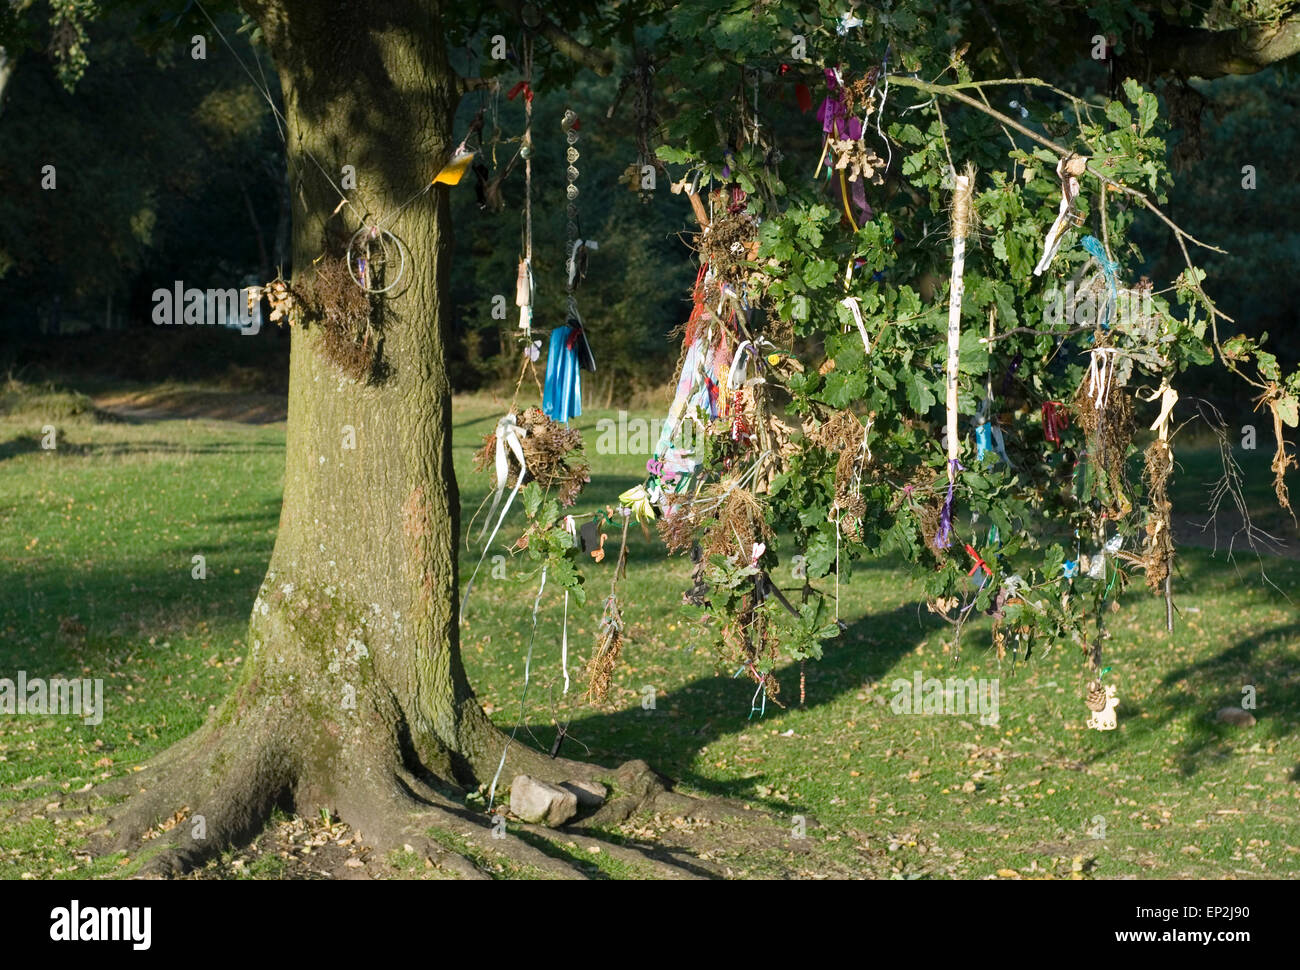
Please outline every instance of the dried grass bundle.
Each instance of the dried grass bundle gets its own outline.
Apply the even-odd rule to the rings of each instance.
[[[763,506],[754,493],[729,481],[725,480],[705,489],[704,496],[721,500],[701,538],[701,548],[706,559],[713,555],[749,559],[754,543],[772,538],[772,531],[764,519]]]
[[[715,275],[706,292],[706,303],[716,305],[723,285],[729,283],[738,288],[751,275],[752,269],[748,264],[756,258],[758,245],[757,228],[752,217],[742,210],[732,213],[723,195],[716,195],[714,201],[714,216],[709,228],[695,237],[696,246]]]
[[[837,412],[809,435],[811,441],[831,454],[838,454],[835,475],[836,494],[834,508],[839,511],[837,520],[842,534],[855,540],[861,539],[861,524],[866,512],[866,503],[861,494],[860,480],[867,461],[863,445],[865,428],[860,419],[850,411],[842,410]]]
[[[1171,504],[1168,494],[1168,481],[1173,469],[1172,455],[1167,442],[1157,437],[1145,451],[1144,476],[1151,502],[1145,527],[1146,535],[1144,561],[1146,585],[1154,592],[1162,592],[1171,567],[1174,551],[1171,529]]]
[[[695,535],[700,523],[693,502],[685,495],[675,498],[671,514],[666,513],[656,521],[656,527],[661,539],[671,554],[682,554],[691,551],[695,544]]]
[[[606,600],[597,638],[597,647],[587,667],[588,688],[587,695],[590,702],[600,702],[605,700],[612,682],[612,674],[620,657],[623,638],[623,622],[616,595],[612,593]]]
[[[573,506],[582,489],[590,480],[590,466],[583,452],[583,442],[580,432],[549,418],[540,408],[532,407],[517,418],[518,425],[526,434],[521,435],[521,446],[527,466],[526,482],[535,481],[546,490],[554,489],[561,507]],[[485,436],[483,445],[473,457],[476,470],[494,469],[496,458],[496,431]],[[508,480],[513,481],[519,472],[518,464],[512,453],[506,451],[510,468]]]
[[[918,517],[926,546],[941,563],[947,559],[947,549],[937,548],[935,543],[941,527],[942,513],[946,498],[946,494],[940,494],[934,501],[920,506],[918,510]]]
[[[381,312],[370,296],[353,281],[347,267],[346,256],[332,256],[326,255],[303,281],[295,281],[295,294],[304,311],[304,322],[320,330],[320,350],[348,376],[360,382],[375,379],[379,372],[379,320]]]
[[[1128,496],[1126,458],[1135,433],[1134,412],[1130,398],[1119,387],[1111,386],[1104,408],[1096,409],[1088,388],[1088,378],[1086,374],[1071,403],[1072,418],[1083,430],[1087,438],[1089,456],[1101,474],[1101,503],[1106,512],[1115,517],[1126,517],[1132,510],[1132,503]]]

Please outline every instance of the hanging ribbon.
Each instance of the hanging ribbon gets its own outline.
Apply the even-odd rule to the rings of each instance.
[[[551,334],[543,399],[543,411],[549,417],[561,423],[567,423],[572,417],[581,416],[581,380],[579,359],[576,346],[569,346],[569,339],[576,329],[567,325],[554,329]]]
[[[795,94],[797,103],[801,113],[807,113],[812,107],[812,97],[811,92],[807,85],[802,83],[796,83],[795,88]]]
[[[1103,410],[1107,402],[1114,373],[1115,348],[1107,347],[1099,347],[1091,350],[1088,375],[1089,385],[1089,396],[1098,411]]]
[[[949,517],[960,445],[958,434],[958,388],[960,345],[960,323],[964,289],[965,237],[970,225],[971,196],[973,191],[974,167],[969,165],[965,174],[954,174],[954,190],[951,221],[953,240],[953,251],[950,284],[947,336],[946,391],[946,423],[949,484],[949,495],[945,513]],[[944,532],[946,549],[947,527]]]
[[[563,693],[567,695],[570,685],[568,666],[567,616],[569,601],[569,591],[566,587],[564,598],[564,606],[562,636],[562,668],[564,684]],[[572,515],[566,515],[563,521],[565,530],[570,536],[575,547],[579,545],[575,520]]]
[[[527,471],[521,440],[527,434],[527,430],[518,426],[515,415],[510,412],[499,421],[496,430],[496,469],[497,487],[489,513],[485,519],[483,532],[485,532],[500,503],[508,479],[509,465],[507,447],[519,464],[519,473],[514,487],[504,505],[490,536],[484,545],[478,562],[472,574],[461,603],[460,616],[463,620],[474,581],[487,553],[524,481]]]
[[[1049,266],[1059,248],[1068,227],[1072,221],[1072,208],[1080,189],[1078,180],[1065,169],[1070,156],[1061,158],[1056,169],[1061,185],[1062,196],[1058,211],[1058,215],[1045,237],[1043,255],[1033,272],[1035,276],[1041,275]]]
[[[1061,444],[1060,432],[1069,425],[1069,415],[1061,402],[1048,401],[1043,404],[1041,409],[1044,435],[1045,439],[1056,446]]]
[[[973,576],[975,572],[982,569],[987,576],[992,577],[993,571],[982,558],[977,551],[971,544],[967,543],[965,549],[972,559],[974,564],[968,572],[968,576]]]
[[[533,302],[534,286],[530,260],[526,258],[520,261],[517,272],[516,295],[516,304],[520,309],[519,329],[529,336],[531,335],[531,326],[533,315],[532,306]]]
[[[757,356],[757,352],[750,341],[746,340],[739,344],[732,359],[727,378],[727,386],[730,391],[740,388],[745,382],[747,371],[747,361],[743,356],[748,349],[750,356]]]
[[[839,131],[850,140],[858,140],[862,134],[861,121],[855,117],[850,118],[842,90],[842,78],[837,68],[825,68],[824,72],[829,93],[819,108],[816,117],[822,124],[823,133],[828,136]]]
[[[502,511],[502,517],[506,513],[526,474],[526,464],[520,438],[527,436],[527,430],[517,425],[517,418],[513,413],[509,413],[499,420],[495,433],[495,456],[496,490],[492,504],[480,535],[480,540],[486,532],[492,516],[498,508],[508,480],[509,467],[507,449],[514,455],[520,466],[520,472],[510,499]]]
[[[951,528],[955,497],[956,473],[966,470],[956,458],[949,460],[949,484],[945,501],[941,512],[940,527],[936,534],[934,544],[936,549],[947,549],[951,543]]]
[[[1149,402],[1159,399],[1161,403],[1161,409],[1158,416],[1149,429],[1158,432],[1159,440],[1164,441],[1168,440],[1169,421],[1172,411],[1179,398],[1178,392],[1170,386],[1166,377],[1158,389],[1142,399]]]
[[[993,450],[992,433],[992,426],[986,422],[976,426],[977,462],[982,461],[983,457],[991,450]]]
[[[521,80],[514,85],[507,94],[507,98],[512,101],[522,92],[525,99],[526,103],[531,104],[534,98],[534,92],[531,87],[530,83],[526,80]]]
[[[871,351],[869,336],[865,327],[860,306],[859,298],[850,296],[844,298],[839,302],[850,311],[862,339],[865,354],[870,355]]]
[[[977,462],[981,460],[987,452],[993,451],[996,456],[1010,467],[1015,468],[1006,452],[1004,436],[1001,428],[990,418],[989,413],[992,409],[992,398],[986,398],[977,412],[975,430],[977,450]]]
[[[499,764],[490,785],[488,811],[490,812],[494,801],[495,789],[505,765],[508,751],[524,719],[526,699],[530,680],[531,657],[536,634],[540,601],[545,587],[547,570],[544,563],[541,573],[541,578],[532,613],[532,627],[525,662],[524,681],[520,698],[520,716],[505,743]]]

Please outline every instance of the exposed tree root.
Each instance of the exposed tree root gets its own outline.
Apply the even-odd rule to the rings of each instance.
[[[271,613],[261,631],[282,647],[254,655],[244,679],[201,729],[162,752],[137,771],[82,792],[38,799],[8,812],[11,819],[101,816],[104,824],[89,834],[91,854],[123,851],[139,863],[139,876],[169,878],[199,867],[224,850],[252,843],[277,808],[306,817],[337,816],[375,850],[386,853],[409,848],[448,874],[465,879],[507,874],[586,879],[592,873],[596,847],[624,870],[651,878],[704,878],[724,875],[724,869],[689,858],[689,852],[620,845],[601,833],[641,814],[698,821],[743,815],[745,824],[759,824],[763,815],[740,805],[679,795],[643,761],[630,761],[614,769],[556,757],[507,739],[470,696],[460,701],[446,717],[424,711],[407,686],[359,664],[323,672],[294,647],[294,625]],[[550,782],[599,781],[612,791],[607,803],[557,831],[509,821],[465,805],[464,796],[495,777],[505,752],[495,810],[506,809],[505,790],[519,773]],[[345,686],[356,703],[340,705]]]
[[[587,879],[592,862],[569,851],[575,847],[592,856],[597,849],[633,872],[652,878],[701,878],[719,875],[717,868],[671,860],[641,848],[628,847],[588,834],[594,827],[617,824],[643,811],[698,817],[740,813],[740,806],[716,804],[670,792],[666,782],[641,761],[630,761],[616,769],[556,758],[517,743],[508,746],[503,788],[520,772],[548,781],[597,780],[612,788],[615,796],[595,812],[559,831],[513,822],[505,827],[493,816],[466,807],[460,798],[469,783],[488,780],[498,765],[508,737],[480,715],[465,753],[454,754],[426,735],[418,744],[404,736],[405,718],[389,718],[393,698],[382,691],[370,699],[364,730],[343,745],[337,744],[340,729],[328,723],[315,726],[321,737],[303,738],[302,720],[263,702],[250,714],[250,700],[238,691],[226,703],[242,715],[236,724],[220,710],[203,728],[159,754],[139,770],[81,792],[37,799],[16,808],[10,817],[18,822],[40,813],[57,819],[102,814],[105,824],[90,833],[92,854],[123,851],[140,861],[139,877],[172,878],[193,870],[224,849],[246,844],[259,833],[276,807],[302,814],[335,813],[379,853],[408,849],[454,877],[480,880],[496,870],[560,879]],[[395,731],[373,732],[375,722],[399,724]]]

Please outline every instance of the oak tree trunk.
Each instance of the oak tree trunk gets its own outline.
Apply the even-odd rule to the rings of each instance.
[[[278,67],[285,109],[293,211],[294,281],[311,272],[321,254],[327,222],[349,234],[375,220],[399,236],[407,251],[406,276],[383,304],[382,373],[373,380],[354,381],[321,352],[322,330],[307,316],[295,326],[292,341],[283,507],[271,564],[254,605],[242,681],[202,730],[170,749],[129,782],[135,794],[111,822],[117,845],[126,845],[178,811],[203,823],[177,825],[161,867],[173,871],[257,831],[275,804],[306,814],[333,810],[368,837],[399,844],[413,838],[408,821],[421,805],[457,806],[439,796],[492,778],[506,737],[493,727],[474,698],[461,663],[457,630],[459,505],[451,452],[450,388],[445,364],[450,228],[446,187],[418,194],[450,153],[457,84],[446,58],[436,1],[322,2],[307,0],[248,0]],[[545,778],[595,777],[597,771],[514,745],[502,781],[521,770]],[[624,786],[652,796],[653,778],[640,769],[622,774]],[[356,188],[339,211],[343,165],[355,166]]]

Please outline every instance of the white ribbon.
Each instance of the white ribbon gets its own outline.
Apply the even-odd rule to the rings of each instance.
[[[531,334],[531,326],[533,315],[532,303],[535,290],[530,260],[525,259],[521,263],[522,287],[517,285],[516,302],[520,309],[519,329]]]
[[[598,243],[593,240],[584,241],[580,239],[573,242],[566,262],[567,284],[570,290],[574,288],[577,270],[576,259],[579,249],[584,247],[589,250],[594,251],[598,250]]]
[[[1045,237],[1043,255],[1034,270],[1034,275],[1041,275],[1051,263],[1064,237],[1073,203],[1080,190],[1079,182],[1074,176],[1068,175],[1064,172],[1065,157],[1058,162],[1056,172],[1061,179],[1062,197],[1058,210],[1058,215]]]
[[[497,510],[508,480],[509,465],[506,450],[508,446],[519,463],[520,471],[511,499],[506,506],[507,510],[519,488],[526,472],[526,465],[520,439],[527,434],[526,429],[520,428],[514,413],[509,413],[499,421],[495,431],[496,445],[495,461],[496,479],[496,491],[491,508],[488,512],[480,538],[486,533],[492,516]],[[501,513],[503,519],[506,510]]]
[[[519,464],[520,468],[515,485],[504,505],[491,534],[484,545],[481,555],[468,584],[461,605],[460,618],[463,622],[465,610],[475,578],[511,506],[521,487],[527,471],[520,439],[528,434],[526,429],[519,427],[513,413],[508,413],[498,423],[496,430],[496,465],[497,489],[480,537],[485,533],[493,515],[498,508],[508,480],[509,465],[506,452],[507,446]]]
[[[869,355],[871,351],[869,337],[865,327],[859,302],[859,298],[850,296],[842,299],[841,304],[850,310],[862,339],[865,353]]]
[[[531,661],[535,639],[540,601],[546,584],[547,568],[544,563],[541,573],[541,579],[532,612],[532,633],[529,640],[525,663],[524,680],[520,700],[520,717],[504,745],[500,762],[490,785],[488,809],[490,813],[494,801],[495,789],[505,765],[508,750],[516,735],[523,718],[530,677]]]
[[[1107,402],[1114,372],[1115,348],[1103,347],[1094,349],[1090,352],[1089,375],[1089,394],[1097,410],[1103,410]]]
[[[1178,392],[1170,386],[1166,378],[1159,388],[1143,399],[1148,402],[1155,401],[1158,397],[1161,401],[1161,411],[1149,430],[1158,431],[1159,439],[1163,441],[1167,440],[1168,434],[1168,424],[1172,410],[1179,398]]]
[[[563,693],[567,694],[570,686],[570,680],[567,667],[568,646],[567,637],[567,614],[569,602],[569,592],[566,588],[564,596],[564,614],[562,632],[562,668],[564,683]],[[578,541],[576,524],[572,515],[567,515],[564,519],[564,527],[571,537],[574,545],[578,545]]]
[[[728,389],[733,390],[738,388],[744,383],[747,370],[747,364],[741,360],[747,348],[753,354],[758,353],[749,340],[741,342],[735,352],[728,373]]]

